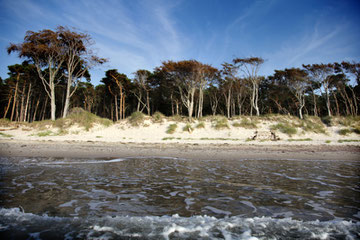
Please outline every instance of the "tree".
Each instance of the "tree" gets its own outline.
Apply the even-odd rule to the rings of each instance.
[[[259,90],[259,85],[262,78],[259,77],[258,74],[260,67],[264,62],[265,61],[261,58],[257,57],[253,57],[249,58],[239,58],[233,59],[233,63],[243,72],[245,78],[249,80],[252,86],[251,105],[251,113],[250,113],[252,116],[252,110],[255,109],[256,113],[257,117],[258,116],[260,115],[259,106],[258,108]]]
[[[177,87],[179,91],[182,103],[187,108],[189,120],[192,118],[194,109],[195,98],[195,94],[196,90],[203,87],[207,81],[210,75],[207,75],[207,71],[211,72],[215,70],[210,70],[211,67],[194,60],[186,60],[175,62],[171,61],[163,62],[161,67],[159,69],[166,74],[167,80],[174,82]],[[202,101],[201,103],[201,109],[202,107]]]
[[[114,97],[114,101],[115,119],[112,115],[111,119],[118,121],[120,119],[124,119],[125,117],[125,110],[126,92],[129,90],[131,83],[130,81],[125,74],[120,74],[116,69],[112,69],[107,71],[106,72],[106,77],[101,80],[106,86],[111,95]],[[110,113],[113,114],[113,110]]]
[[[151,75],[151,72],[147,70],[139,70],[134,73],[135,75],[134,82],[135,88],[133,92],[133,93],[137,99],[138,102],[137,107],[137,111],[143,112],[144,108],[146,108],[148,116],[149,115],[151,114],[150,109],[150,97],[149,92],[150,94],[150,88],[149,79]]]
[[[8,53],[17,52],[20,58],[25,58],[31,60],[35,65],[40,78],[42,81],[45,90],[49,97],[51,101],[51,120],[55,120],[56,107],[55,100],[55,86],[57,81],[60,77],[58,73],[60,69],[66,58],[61,41],[59,41],[59,33],[49,30],[42,30],[38,32],[28,31],[24,38],[24,42],[20,44],[11,44],[7,49]],[[43,71],[43,70],[45,68],[48,70],[46,76]]]
[[[298,68],[293,68],[289,69],[285,69],[284,71],[278,71],[278,73],[283,74],[287,82],[288,89],[293,93],[296,98],[298,102],[298,111],[300,119],[303,119],[303,109],[305,106],[305,93],[308,89],[309,82],[308,80],[308,76],[305,70],[302,70]]]
[[[65,103],[64,106],[63,115],[64,119],[67,115],[69,107],[70,99],[76,90],[79,82],[84,76],[90,68],[98,64],[102,64],[107,61],[106,59],[97,57],[90,48],[92,44],[91,38],[88,34],[75,32],[65,27],[59,26],[57,29],[57,33],[59,36],[59,40],[62,44],[63,52],[66,56],[65,61],[65,73],[67,80]]]
[[[331,76],[335,73],[334,64],[314,64],[310,65],[303,65],[303,66],[313,80],[314,81],[320,83],[325,92],[326,104],[328,115],[328,116],[332,116],[331,109],[330,98]]]

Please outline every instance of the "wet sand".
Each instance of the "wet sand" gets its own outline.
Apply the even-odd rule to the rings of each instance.
[[[191,159],[210,160],[261,159],[267,160],[274,159],[293,159],[316,160],[360,160],[360,146],[343,145],[345,146],[317,145],[251,145],[247,144],[242,145],[216,144],[187,144],[171,143],[161,144],[157,143],[153,144],[147,143],[116,143],[94,142],[90,141],[86,142],[68,141],[32,141],[6,140],[0,140],[0,156],[5,157],[45,157],[88,158],[112,158],[135,157],[171,157]]]

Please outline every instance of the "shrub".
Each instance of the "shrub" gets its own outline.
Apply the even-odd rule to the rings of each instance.
[[[325,143],[329,144],[330,142],[331,144],[331,140],[326,140]]]
[[[326,117],[322,117],[321,120],[323,123],[329,127],[332,126],[332,117],[330,116],[324,116]]]
[[[341,135],[347,135],[352,132],[350,129],[342,128],[344,129],[341,129],[337,132]]]
[[[165,117],[162,113],[157,111],[158,112],[155,112],[152,116],[153,122],[161,123]]]
[[[191,125],[192,124],[187,123],[189,124],[187,124],[183,127],[183,131],[188,131],[190,133],[194,130]]]
[[[356,139],[345,139],[343,140],[338,140],[339,143],[350,142],[360,142],[360,140]]]
[[[134,114],[133,112],[129,118],[128,117],[128,122],[133,126],[138,126],[143,123],[145,119],[145,115],[143,113],[139,112],[134,112]]]
[[[183,117],[180,115],[173,115],[175,116],[171,116],[170,119],[171,120],[177,122],[182,122],[183,121]]]
[[[287,123],[277,123],[279,124],[273,125],[269,128],[272,130],[279,130],[279,131],[288,135],[291,136],[297,133],[297,132],[296,128],[295,128],[291,126]]]
[[[205,123],[203,122],[201,122],[197,124],[195,128],[201,129],[199,128],[205,128]]]
[[[213,127],[217,130],[220,130],[225,128],[229,128],[228,121],[226,117],[216,117],[213,123]]]
[[[108,119],[98,117],[96,115],[86,111],[80,108],[75,108],[71,110],[69,115],[63,120],[59,119],[55,121],[54,125],[63,126],[67,126],[66,127],[70,126],[74,124],[78,124],[79,126],[84,127],[87,132],[88,130],[92,128],[95,123],[97,123],[106,127],[110,126],[112,123],[112,121]]]
[[[172,134],[176,131],[177,125],[178,124],[170,124],[166,132],[168,134]]]
[[[0,131],[0,136],[8,138],[13,137],[13,135],[2,133]]]
[[[316,133],[321,133],[325,134],[326,133],[326,129],[325,129],[323,124],[320,118],[316,117],[314,117],[306,116],[305,119],[301,120],[300,119],[300,124],[298,124],[298,127],[301,127],[304,131],[308,131]]]
[[[310,138],[306,138],[302,139],[289,139],[287,140],[291,142],[296,141],[312,141],[312,139]]]
[[[40,137],[50,136],[54,133],[52,131],[48,130],[46,131],[40,132],[39,131],[36,135]]]
[[[0,118],[0,126],[7,127],[11,126],[11,122],[12,123],[9,119],[2,118],[1,120]]]
[[[236,127],[240,127],[248,129],[253,129],[255,128],[256,130],[257,126],[256,123],[245,118],[243,119],[242,119],[240,123],[234,123],[233,126]]]

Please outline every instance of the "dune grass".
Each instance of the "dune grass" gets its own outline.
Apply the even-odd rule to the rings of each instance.
[[[33,122],[29,124],[30,127],[35,128],[39,130],[46,130],[50,128],[58,128],[60,134],[66,134],[68,128],[74,125],[81,127],[88,131],[96,124],[102,125],[108,127],[114,123],[111,120],[104,118],[99,117],[94,114],[84,110],[81,108],[73,108],[69,113],[69,115],[65,118],[60,118],[54,121],[49,120],[37,121]]]
[[[176,125],[178,124],[170,124],[168,127],[168,128],[166,132],[167,134],[171,134],[175,133],[176,130],[178,126]]]
[[[129,122],[131,126],[137,127],[141,125],[141,123],[142,125],[145,119],[145,115],[143,113],[139,112],[135,112],[131,114],[130,117],[128,117],[127,121]]]
[[[286,134],[291,137],[293,135],[297,133],[297,129],[289,124],[287,123],[279,123],[274,125],[273,125],[269,128],[272,130],[278,130],[283,133]]]
[[[162,113],[157,111],[158,112],[155,112],[152,116],[152,121],[155,123],[162,123],[165,117]]]
[[[310,138],[306,138],[302,139],[288,139],[289,142],[297,142],[308,141],[312,141],[312,139]]]
[[[199,122],[195,127],[195,128],[200,129],[201,128],[205,128],[205,123],[203,122]]]
[[[356,139],[344,139],[342,140],[338,140],[339,143],[354,142],[360,142],[360,140]]]
[[[256,129],[257,127],[257,121],[255,120],[250,120],[246,118],[244,118],[240,121],[242,122],[236,122],[232,124],[235,127],[240,127],[248,129]]]
[[[212,121],[212,127],[216,129],[216,130],[229,129],[228,119],[226,117],[222,116],[215,116],[213,120]]]
[[[1,133],[0,131],[0,136],[2,137],[9,138],[14,136],[10,134]]]
[[[186,131],[190,133],[193,132],[194,128],[190,125],[192,124],[187,123],[183,128],[183,131]]]

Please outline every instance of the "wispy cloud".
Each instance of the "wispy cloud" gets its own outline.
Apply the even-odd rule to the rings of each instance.
[[[170,58],[175,59],[181,58],[183,50],[183,43],[181,35],[176,26],[176,21],[172,18],[171,13],[176,5],[167,3],[166,1],[128,1],[92,1],[88,0],[76,1],[47,1],[46,4],[39,2],[27,0],[15,0],[13,1],[6,1],[7,12],[14,15],[18,20],[24,23],[31,21],[33,26],[37,24],[41,27],[42,23],[50,24],[54,26],[63,25],[74,27],[82,31],[88,32],[93,38],[97,44],[95,46],[98,50],[99,55],[110,59],[109,67],[121,69],[128,74],[135,71],[140,68],[153,68],[162,61]],[[21,28],[22,36],[26,33]],[[30,29],[35,31],[41,29]]]
[[[292,36],[283,42],[278,49],[274,49],[264,54],[264,57],[268,60],[265,64],[263,71],[265,75],[272,74],[274,69],[280,69],[292,67],[301,67],[302,64],[306,64],[337,61],[341,61],[351,54],[352,47],[348,45],[352,40],[343,37],[347,32],[347,24],[340,24],[336,25],[329,30],[325,25],[318,22],[312,29],[300,35],[304,37]],[[350,38],[353,36],[347,36]]]

